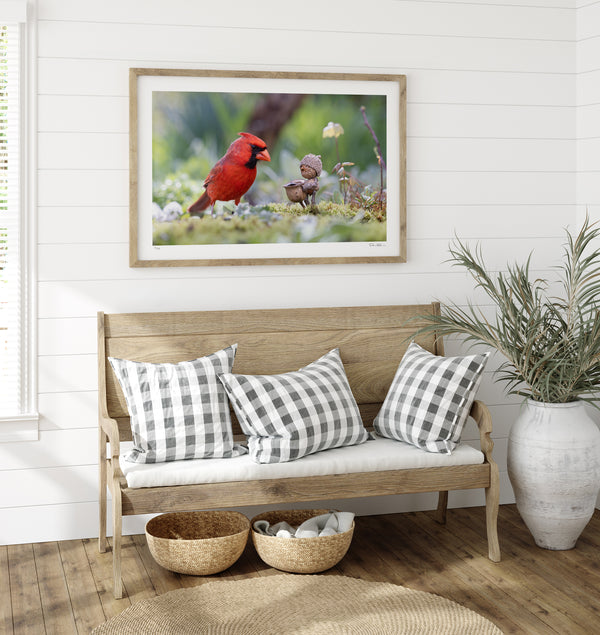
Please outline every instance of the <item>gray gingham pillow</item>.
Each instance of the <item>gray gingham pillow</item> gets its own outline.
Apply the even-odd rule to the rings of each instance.
[[[244,453],[244,449],[234,445],[229,406],[227,396],[217,376],[222,373],[231,371],[237,347],[237,343],[208,356],[175,364],[171,363],[146,363],[108,357],[124,392],[130,416],[134,449],[124,458],[129,461],[139,463],[153,463],[185,459],[208,458],[227,458]]]
[[[243,431],[248,437],[248,447],[251,458],[258,463],[276,463],[290,461],[312,453],[331,448],[362,443],[368,439],[368,433],[364,427],[356,402],[350,388],[338,349],[334,349],[316,361],[297,371],[275,375],[256,375],[222,374],[220,378],[227,392]]]
[[[485,367],[489,353],[458,357],[447,357],[437,356],[423,349],[413,342],[409,346],[399,366],[381,409],[374,420],[374,430],[382,436],[406,442],[431,452],[451,453],[458,444]]]

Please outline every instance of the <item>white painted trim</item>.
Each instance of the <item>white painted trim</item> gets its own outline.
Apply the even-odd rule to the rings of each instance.
[[[29,440],[38,440],[37,385],[37,331],[35,327],[37,318],[37,233],[36,229],[37,195],[37,110],[36,106],[37,82],[37,0],[15,0],[11,5],[22,5],[24,10],[21,28],[21,110],[22,114],[21,129],[21,185],[21,275],[24,282],[21,292],[21,332],[22,336],[21,355],[23,362],[21,369],[21,414],[0,418],[0,442],[15,442]]]
[[[39,417],[37,413],[33,413],[0,418],[0,443],[11,442],[34,441],[39,440],[39,434],[38,425]]]
[[[24,172],[23,209],[23,272],[25,282],[23,311],[25,342],[24,358],[26,361],[22,385],[24,398],[23,411],[37,414],[38,379],[37,315],[37,136],[38,131],[37,118],[37,8],[38,0],[28,0],[28,22],[26,26],[26,54],[24,64],[25,79],[24,112],[24,160],[22,164]]]

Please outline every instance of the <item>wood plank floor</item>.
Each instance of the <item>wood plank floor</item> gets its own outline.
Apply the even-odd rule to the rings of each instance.
[[[591,635],[600,634],[600,510],[594,517],[581,536],[574,551],[553,552],[537,548],[514,506],[506,505],[500,508],[499,530],[503,561],[494,564],[487,559],[483,508],[449,509],[446,527],[437,524],[429,511],[357,518],[355,535],[349,552],[339,565],[327,573],[394,583],[444,596],[474,610],[490,619],[505,633],[532,634]],[[112,595],[111,553],[98,554],[96,540],[84,540],[5,546],[0,546],[0,634],[84,634],[137,601],[176,589],[201,584],[219,577],[238,579],[279,573],[261,562],[250,544],[240,560],[221,576],[196,577],[173,574],[156,565],[148,551],[144,536],[124,537],[123,566],[126,597],[116,601]]]

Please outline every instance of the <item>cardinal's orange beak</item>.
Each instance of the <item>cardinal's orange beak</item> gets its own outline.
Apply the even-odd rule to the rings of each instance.
[[[255,157],[259,160],[270,161],[271,159],[269,154],[266,148],[260,152]]]

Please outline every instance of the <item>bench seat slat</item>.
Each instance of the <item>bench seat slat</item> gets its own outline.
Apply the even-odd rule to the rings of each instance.
[[[128,515],[175,511],[196,510],[270,504],[279,505],[283,502],[302,502],[320,500],[354,498],[358,496],[373,496],[480,488],[487,488],[490,484],[490,473],[488,464],[425,468],[281,479],[174,486],[169,487],[167,497],[164,487],[131,489],[123,489],[123,514]]]

